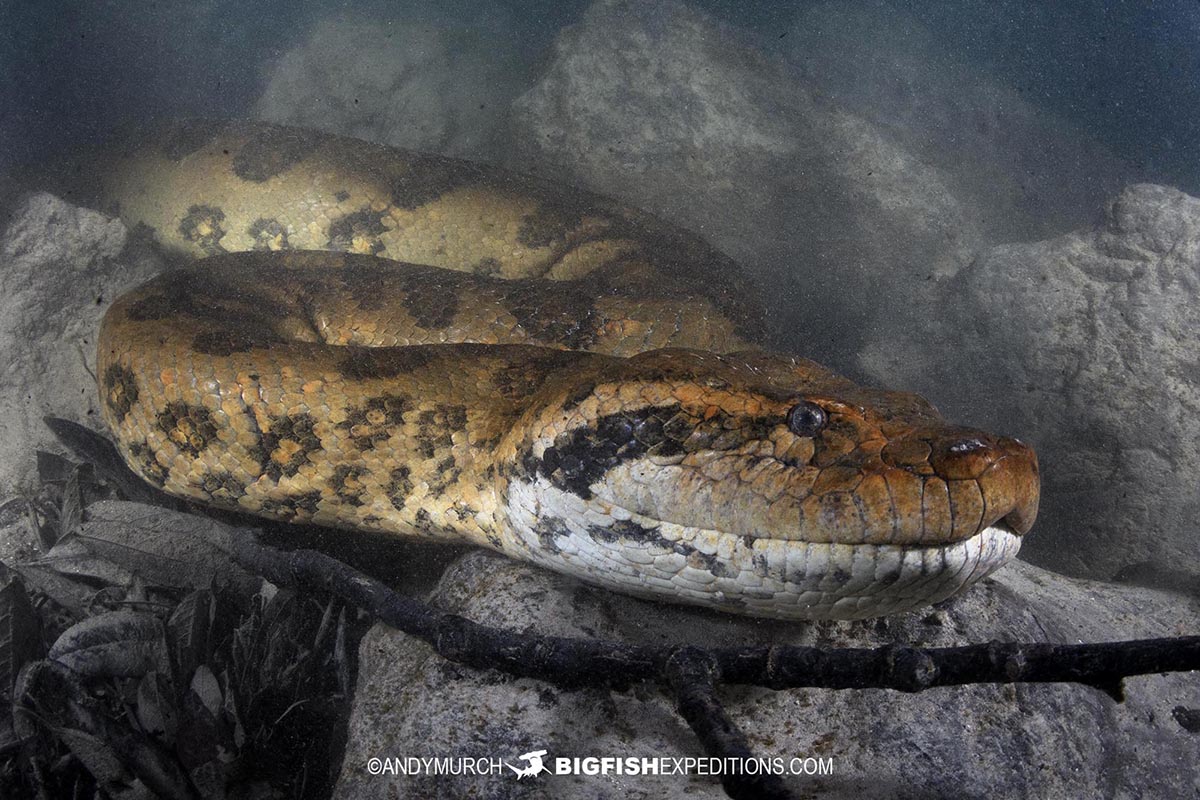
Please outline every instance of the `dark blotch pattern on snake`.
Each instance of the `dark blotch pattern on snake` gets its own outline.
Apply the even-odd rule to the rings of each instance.
[[[104,417],[129,465],[147,480],[180,497],[281,520],[473,543],[618,591],[745,614],[785,618],[860,618],[938,602],[1012,559],[1036,515],[1039,480],[1034,452],[1016,440],[949,424],[916,395],[861,387],[808,360],[762,350],[764,319],[738,266],[694,235],[608,199],[474,164],[259,123],[191,122],[167,127],[96,161],[92,188],[99,203],[166,248],[198,260],[117,298],[101,326],[98,373]]]

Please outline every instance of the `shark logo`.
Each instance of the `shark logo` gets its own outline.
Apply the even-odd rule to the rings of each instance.
[[[537,776],[543,772],[550,772],[543,762],[543,757],[547,754],[547,750],[543,749],[528,752],[519,756],[519,759],[528,762],[526,766],[519,768],[505,762],[508,767],[514,772],[519,780],[524,778]]]

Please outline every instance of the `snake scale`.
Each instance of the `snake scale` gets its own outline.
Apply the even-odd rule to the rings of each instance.
[[[860,618],[902,611],[947,598],[1012,559],[1037,512],[1039,482],[1035,453],[1017,440],[948,424],[917,395],[864,388],[808,360],[758,349],[763,318],[737,265],[695,236],[611,200],[479,165],[262,123],[189,121],[155,129],[89,164],[97,200],[188,262],[117,298],[102,321],[97,369],[103,414],[127,463],[144,479],[179,497],[281,520],[477,544],[624,593],[749,615],[793,619]]]

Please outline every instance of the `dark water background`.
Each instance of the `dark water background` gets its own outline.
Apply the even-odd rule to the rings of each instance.
[[[264,69],[274,58],[303,41],[314,21],[336,13],[406,23],[419,20],[489,37],[517,75],[534,72],[560,28],[577,20],[588,4],[579,0],[509,0],[492,4],[382,2],[326,3],[285,1],[131,2],[100,3],[6,0],[0,7],[0,138],[0,166],[39,158],[61,146],[87,140],[116,122],[148,115],[245,115],[261,89]],[[1052,2],[922,0],[889,4],[915,15],[935,33],[938,45],[990,71],[1035,103],[1069,118],[1142,172],[1143,179],[1170,184],[1193,193],[1200,188],[1200,4],[1189,0],[1138,2],[1059,0]],[[784,52],[797,10],[808,4],[744,0],[698,0],[693,4],[753,33],[763,49]]]

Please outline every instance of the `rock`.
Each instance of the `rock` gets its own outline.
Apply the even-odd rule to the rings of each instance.
[[[5,390],[0,396],[0,496],[31,487],[35,476],[35,449],[58,449],[41,417],[51,415],[99,424],[94,374],[96,333],[99,320],[109,301],[122,291],[161,269],[161,264],[145,256],[125,255],[126,230],[121,222],[94,211],[76,207],[46,193],[35,193],[14,204],[0,239],[0,268],[5,276],[0,314],[0,352],[8,353],[0,380]]]
[[[253,113],[266,121],[305,126],[407,148],[480,158],[490,156],[491,134],[496,130],[511,98],[517,94],[525,73],[515,47],[504,43],[516,41],[494,9],[454,28],[450,20],[409,15],[401,20],[326,20],[316,24],[306,42],[283,54],[271,68]]]
[[[893,291],[905,284],[909,271],[951,273],[982,240],[979,227],[937,168],[929,168],[877,126],[817,99],[780,62],[762,55],[743,34],[680,2],[647,3],[601,0],[556,40],[553,58],[537,85],[514,102],[512,167],[583,185],[641,206],[700,233],[748,267],[766,293],[784,345],[815,358],[854,353],[864,324]],[[897,262],[901,269],[880,269]]]
[[[1200,514],[1200,360],[1200,201],[1171,188],[1135,184],[1110,203],[1102,225],[1045,241],[994,247],[939,290],[942,311],[920,329],[905,325],[879,330],[879,340],[863,352],[862,367],[882,381],[923,392],[951,417],[1027,439],[1038,449],[1044,479],[1041,514],[1022,554],[1044,565],[1082,576],[1109,577],[1122,568],[1145,564],[1200,574],[1200,551],[1196,548],[1195,521]]]
[[[1199,781],[1200,738],[1181,727],[1172,709],[1200,705],[1200,689],[1190,674],[1137,677],[1126,682],[1128,701],[1119,706],[1097,690],[1069,684],[957,687],[910,694],[881,690],[769,690],[732,685],[721,695],[759,756],[832,758],[832,774],[789,778],[800,796],[865,798],[936,797],[1190,796]],[[724,797],[714,779],[700,776],[542,776],[519,781],[508,771],[488,776],[370,775],[365,764],[373,756],[475,757],[502,760],[522,767],[521,753],[546,748],[549,760],[563,756],[672,757],[703,755],[699,745],[659,688],[644,685],[627,692],[565,691],[541,682],[463,667],[441,660],[424,643],[377,625],[360,644],[360,675],[337,798],[385,794],[422,799],[449,796],[597,798]],[[785,624],[736,618],[689,608],[657,605],[605,592],[486,552],[473,552],[452,566],[431,598],[437,605],[472,619],[514,630],[655,644],[680,643],[719,647],[769,642],[840,646],[877,646],[893,642],[936,647],[997,640],[1074,642],[1174,635],[1198,628],[1197,612],[1172,594],[1067,579],[1018,561],[936,609],[860,623]]]
[[[870,101],[890,87],[879,80],[861,94],[835,93],[817,76],[836,55],[826,50],[792,53],[806,73],[784,59],[766,56],[748,36],[681,2],[644,3],[601,0],[555,42],[553,58],[537,85],[514,102],[511,166],[578,183],[646,208],[698,232],[747,266],[764,290],[781,347],[846,368],[880,316],[926,309],[929,284],[957,272],[981,247],[1018,236],[1064,231],[1080,223],[1105,194],[1094,182],[1113,179],[1114,160],[1065,125],[1040,123],[1047,115],[1004,87],[974,75],[966,98],[954,105],[963,86],[946,77],[932,84],[934,116],[905,111],[899,125]],[[922,77],[941,72],[933,43],[924,41],[905,60],[906,93],[890,104],[907,109]],[[821,30],[819,14],[840,14],[841,3],[802,15],[791,34],[809,44]],[[853,66],[830,80],[851,83],[860,76]],[[965,105],[984,109],[976,116],[955,116]],[[853,22],[837,41],[847,43],[854,35]],[[876,29],[887,23],[861,12]]]
[[[1045,104],[1036,104],[1021,88],[1007,84],[989,73],[976,54],[957,48],[924,24],[915,11],[879,0],[837,1],[803,5],[785,41],[807,84],[832,102],[892,136],[908,152],[944,173],[955,198],[980,215],[972,218],[990,242],[1034,239],[1062,233],[1092,221],[1095,208],[1123,186],[1133,169]]]

